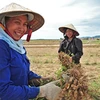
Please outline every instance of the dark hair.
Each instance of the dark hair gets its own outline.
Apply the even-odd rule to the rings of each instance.
[[[10,17],[5,16],[5,25],[7,22],[10,18]]]
[[[67,29],[68,28],[64,28],[64,35],[65,33]]]

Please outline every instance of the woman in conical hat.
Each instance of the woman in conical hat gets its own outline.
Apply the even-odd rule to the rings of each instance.
[[[82,41],[78,38],[75,37],[79,35],[79,33],[76,29],[73,24],[69,24],[61,27],[59,27],[60,32],[62,32],[64,36],[64,40],[61,42],[58,52],[59,54],[61,51],[69,55],[70,57],[69,61],[72,62],[77,63],[75,64],[79,64],[80,63],[80,59],[83,54],[83,50]]]
[[[5,28],[3,29],[8,32],[9,35],[8,29],[7,31],[5,24],[6,17],[13,17],[21,15],[27,15],[28,17],[28,31],[26,32],[27,36],[27,41],[29,41],[31,36],[31,33],[37,30],[41,27],[42,27],[42,26],[44,23],[44,18],[39,14],[30,10],[30,9],[23,7],[17,4],[17,5],[14,3],[9,4],[11,5],[6,6],[6,7],[1,9],[0,12],[0,21],[2,25],[0,26],[4,25]]]
[[[0,10],[0,99],[3,100],[27,100],[35,98],[38,96],[39,97],[45,97],[49,99],[50,100],[57,100],[55,99],[61,90],[62,89],[54,84],[57,82],[52,82],[42,86],[36,87],[39,85],[41,78],[42,80],[45,78],[43,78],[39,75],[31,71],[30,70],[30,63],[27,57],[25,48],[23,46],[21,38],[23,35],[27,34],[27,41],[29,41],[31,36],[31,33],[39,29],[44,23],[44,18],[39,14],[30,10],[15,3],[11,3],[11,4]],[[34,83],[31,85],[35,85],[32,87],[30,87],[31,83]],[[58,92],[55,92],[56,91]]]

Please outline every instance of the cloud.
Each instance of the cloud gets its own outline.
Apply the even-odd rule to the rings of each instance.
[[[99,29],[100,23],[99,24],[100,20],[100,0],[31,0],[27,1],[21,0],[10,0],[8,1],[4,0],[1,2],[1,6],[0,8],[5,7],[3,6],[7,5],[12,2],[15,2],[36,12],[37,12],[43,16],[45,20],[45,22],[43,26],[38,30],[32,34],[32,38],[35,39],[40,39],[44,38],[49,39],[59,39],[63,37],[62,33],[58,30],[59,27],[67,24],[72,23],[76,28],[79,31],[80,35],[79,37],[86,36],[91,36],[100,34],[100,27]]]

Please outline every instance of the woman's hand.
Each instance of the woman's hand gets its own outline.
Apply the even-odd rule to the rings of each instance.
[[[36,86],[37,87],[48,83],[55,80],[54,78],[50,77],[43,77],[41,78],[34,78],[29,81],[29,85],[32,86]]]
[[[49,100],[57,100],[59,98],[60,94],[60,92],[63,90],[61,88],[55,85],[56,84],[60,81],[58,79],[57,81],[53,81],[49,83],[42,86],[40,86],[40,92],[38,96],[39,97],[44,97]]]
[[[69,60],[70,63],[72,63],[72,57],[70,57]]]

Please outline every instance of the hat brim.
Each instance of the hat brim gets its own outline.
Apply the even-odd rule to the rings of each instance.
[[[23,15],[28,14],[29,16],[29,24],[31,27],[33,32],[37,30],[41,27],[42,27],[42,26],[44,23],[44,18],[39,14],[35,12],[29,11],[8,11],[10,12],[6,12],[0,13],[0,22],[1,22],[3,17],[7,16],[11,17]]]
[[[77,36],[79,36],[79,33],[77,31],[70,28],[65,27],[61,27],[60,26],[59,31],[65,34],[65,30],[68,29],[70,29],[74,31],[74,35]]]

